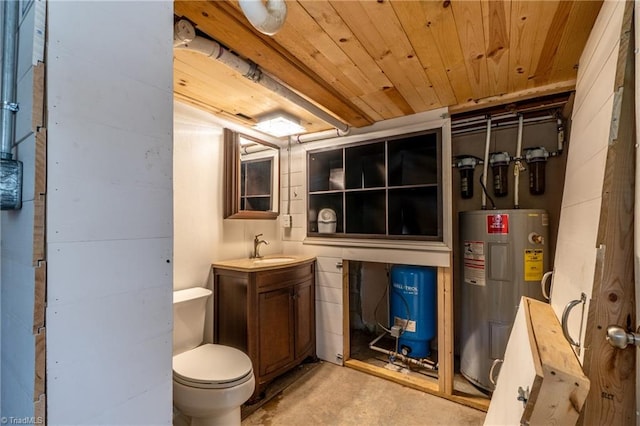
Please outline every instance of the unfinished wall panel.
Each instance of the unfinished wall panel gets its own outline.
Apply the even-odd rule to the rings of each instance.
[[[172,199],[172,2],[49,2],[47,84],[48,138],[47,205],[48,299],[46,316],[47,336],[47,421],[53,424],[171,423],[172,287],[173,206]],[[77,37],[79,33],[90,33],[92,37]]]
[[[636,421],[635,400],[635,349],[614,349],[606,340],[606,329],[611,323],[629,327],[635,312],[633,281],[633,210],[635,138],[633,134],[635,109],[632,23],[633,2],[605,2],[599,20],[606,20],[607,24],[596,23],[600,32],[593,31],[581,60],[572,127],[578,129],[591,127],[592,133],[577,131],[570,143],[553,282],[552,304],[558,317],[563,317],[568,301],[584,299],[584,306],[579,303],[567,322],[570,336],[580,344],[575,349],[591,382],[591,387],[583,413],[584,424],[630,424]]]
[[[605,162],[613,111],[613,99],[615,74],[624,6],[624,2],[605,2],[580,61],[575,104],[572,119],[572,129],[593,129],[592,133],[581,135],[579,130],[572,134],[569,144],[565,186],[561,210],[553,279],[552,307],[560,318],[567,303],[580,298],[582,293],[587,294],[587,303],[583,313],[578,308],[569,318],[569,334],[584,345],[584,330],[580,330],[581,323],[585,323],[593,282],[597,246],[596,241],[602,196],[602,186]]]

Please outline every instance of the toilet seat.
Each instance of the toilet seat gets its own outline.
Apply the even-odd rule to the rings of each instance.
[[[205,389],[223,389],[233,387],[249,381],[253,376],[252,364],[250,358],[240,350],[228,346],[213,344],[206,344],[177,355],[173,357],[173,374],[174,380],[186,386]]]

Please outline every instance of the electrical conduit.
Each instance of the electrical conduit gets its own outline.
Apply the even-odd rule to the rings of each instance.
[[[12,160],[12,151],[15,123],[15,114],[18,108],[15,101],[16,93],[17,65],[17,42],[18,26],[19,4],[18,0],[6,0],[3,5],[4,9],[3,14],[4,20],[3,24],[2,61],[1,100],[0,109],[1,118],[0,125],[1,136],[0,159]]]
[[[12,151],[15,138],[15,115],[19,108],[16,99],[18,40],[19,0],[5,0],[3,4],[2,41],[2,66],[0,101],[0,210],[13,210],[20,209],[22,204],[22,162],[13,159]]]

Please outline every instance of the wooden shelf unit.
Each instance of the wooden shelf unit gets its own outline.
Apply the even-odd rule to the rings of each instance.
[[[308,236],[427,240],[443,241],[442,196],[442,140],[440,128],[349,145],[343,147],[316,150],[308,152]],[[320,209],[330,208],[337,214],[336,233],[320,233],[317,219]]]

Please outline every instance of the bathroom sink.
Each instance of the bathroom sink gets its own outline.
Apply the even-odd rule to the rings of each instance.
[[[254,259],[253,262],[257,264],[271,264],[282,263],[291,261],[295,260],[294,258],[290,257],[269,257],[271,258],[266,258]]]

